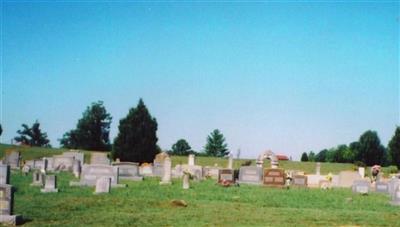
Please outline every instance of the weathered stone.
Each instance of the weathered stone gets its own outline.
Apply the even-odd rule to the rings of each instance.
[[[379,181],[380,182],[376,182],[375,185],[375,191],[381,193],[389,193],[389,184],[387,182]]]
[[[1,224],[12,225],[17,225],[22,223],[22,216],[18,215],[13,215],[14,195],[14,191],[11,185],[5,184],[0,184],[0,222]]]
[[[219,167],[213,167],[207,166],[203,168],[203,173],[204,177],[209,178],[216,180],[218,180],[219,174],[219,172],[221,168]]]
[[[226,169],[220,169],[219,174],[218,182],[226,182],[226,181],[230,182],[234,182],[234,173],[233,169],[228,168]]]
[[[73,173],[76,178],[79,178],[81,173],[81,161],[77,159],[74,159],[73,166]]]
[[[143,179],[143,177],[139,175],[139,165],[138,163],[130,162],[116,162],[111,164],[114,166],[117,166],[119,169],[119,177],[120,179],[138,181],[142,181]]]
[[[355,193],[368,194],[370,190],[370,185],[371,185],[369,181],[365,180],[355,180],[353,183],[352,187],[352,191]]]
[[[110,191],[111,182],[111,178],[107,177],[101,177],[96,180],[95,194],[105,193],[109,193]]]
[[[195,164],[195,155],[193,154],[189,154],[188,159],[188,165],[190,166],[194,166]]]
[[[292,185],[298,187],[307,187],[307,180],[308,180],[307,176],[303,175],[294,175],[292,179]]]
[[[10,174],[10,166],[5,164],[0,164],[0,184],[9,184]]]
[[[45,178],[45,185],[43,189],[41,189],[41,192],[44,193],[49,193],[58,192],[57,185],[57,176],[53,175],[46,175]]]
[[[252,184],[261,185],[263,180],[263,170],[261,167],[251,166],[242,166],[239,171],[239,178],[238,183],[243,184]]]
[[[285,174],[283,169],[269,168],[268,168],[264,170],[263,184],[266,186],[268,186],[281,187],[285,185]]]
[[[227,168],[229,169],[233,169],[233,156],[234,155],[230,154],[228,160],[228,164]]]
[[[39,172],[41,171],[35,170],[37,171],[34,171],[32,176],[33,178],[33,182],[32,180],[31,186],[38,186],[43,187],[44,183],[44,177],[43,173]]]
[[[90,164],[99,165],[110,165],[110,161],[107,156],[107,153],[101,152],[92,152],[91,155]]]
[[[190,187],[190,178],[189,174],[184,174],[183,177],[183,189],[189,189]]]
[[[140,175],[147,176],[153,176],[153,166],[151,164],[146,163],[142,164],[139,168],[139,171]]]
[[[83,163],[84,165],[84,153],[79,151],[80,150],[71,150],[68,152],[63,152],[62,156],[67,157],[72,157],[76,160],[79,160],[82,166]]]
[[[19,169],[20,165],[20,152],[16,151],[11,151],[10,153],[6,155],[5,159],[3,160],[3,164],[5,164],[9,165],[11,169]]]
[[[70,186],[95,186],[98,179],[102,178],[103,177],[109,177],[111,180],[111,186],[114,187],[124,187],[127,185],[119,184],[118,185],[119,179],[119,169],[117,166],[105,165],[92,165],[84,164],[82,168],[81,176],[80,178],[80,182],[70,182]]]
[[[163,168],[164,166],[164,168],[162,180],[160,183],[162,185],[171,184],[171,171],[172,163],[170,158],[168,157],[167,156],[164,160]]]
[[[55,171],[72,171],[74,161],[74,157],[67,157],[60,155],[55,155],[57,156],[53,156],[53,167]]]
[[[311,175],[306,175],[307,179],[307,186],[311,188],[318,188],[319,186],[319,184],[321,180],[325,180],[326,179],[325,176],[321,175],[313,174],[309,174]]]
[[[339,174],[339,187],[352,187],[354,181],[362,179],[359,173],[354,171],[341,171]]]

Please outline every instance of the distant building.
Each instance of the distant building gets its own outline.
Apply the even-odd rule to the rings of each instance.
[[[289,160],[289,159],[286,155],[282,155],[278,154],[280,155],[276,155],[276,158],[281,161],[284,160]]]

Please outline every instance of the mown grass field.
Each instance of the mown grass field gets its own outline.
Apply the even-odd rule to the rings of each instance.
[[[353,194],[349,189],[334,189],[327,191],[316,189],[279,189],[244,185],[226,188],[216,185],[213,180],[207,180],[200,182],[191,182],[191,189],[183,191],[181,180],[173,180],[173,184],[169,186],[159,186],[159,178],[147,178],[141,182],[121,181],[129,186],[125,188],[113,188],[110,194],[93,195],[94,187],[69,187],[69,181],[75,179],[70,173],[62,173],[58,174],[60,192],[53,194],[41,194],[38,187],[31,187],[32,175],[24,176],[18,171],[12,171],[11,183],[18,189],[15,195],[15,213],[22,214],[27,220],[24,226],[400,226],[400,208],[389,205],[389,197],[381,194],[372,193],[367,196]],[[188,207],[175,207],[169,202],[174,199],[183,199],[188,203]]]
[[[15,194],[15,214],[22,214],[27,221],[24,226],[400,226],[400,208],[389,205],[390,198],[385,195],[373,193],[366,196],[352,194],[351,189],[334,189],[326,191],[318,189],[279,189],[245,185],[226,188],[217,185],[211,179],[200,182],[191,182],[191,190],[182,190],[182,183],[180,179],[174,179],[171,186],[159,186],[159,178],[147,178],[142,182],[121,181],[129,187],[112,189],[110,194],[93,195],[94,187],[69,187],[69,181],[75,178],[69,173],[58,173],[58,183],[59,193],[51,194],[41,194],[39,188],[28,186],[32,181],[32,175],[24,176],[18,171],[12,171],[11,183],[17,190]],[[21,151],[23,159],[27,160],[62,153],[63,149],[24,148],[16,147]],[[311,174],[315,171],[315,163],[286,161],[280,163],[281,168],[301,170]],[[322,163],[321,173],[338,173],[339,171],[353,168],[352,164]],[[204,157],[196,157],[197,164],[213,166],[216,162],[219,166],[227,166],[227,159]],[[175,207],[169,202],[174,199],[183,199],[188,203],[188,207]],[[172,157],[173,164],[187,163],[187,157]],[[9,145],[0,145],[0,157],[4,156],[5,150],[13,148]],[[234,165],[237,169],[246,160],[235,160]],[[91,152],[85,151],[87,160]]]

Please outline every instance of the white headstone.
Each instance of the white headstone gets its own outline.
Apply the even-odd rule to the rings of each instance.
[[[171,171],[172,163],[170,158],[168,157],[167,156],[164,160],[163,168],[164,168],[162,180],[160,183],[161,184],[171,184]]]
[[[107,177],[102,177],[98,179],[97,178],[95,192],[94,194],[104,193],[108,193],[110,192],[111,182],[111,178]]]
[[[231,153],[229,156],[228,163],[228,167],[227,168],[229,169],[233,169],[233,156]]]
[[[56,187],[57,183],[57,177],[54,175],[48,175],[46,176],[45,177],[45,185],[43,189],[41,189],[42,194],[43,193],[58,192],[58,189]]]
[[[316,164],[316,175],[320,175],[321,164],[322,163],[318,162]]]
[[[188,165],[191,166],[195,165],[195,155],[194,154],[190,154],[188,157]]]
[[[183,177],[183,189],[189,189],[190,187],[190,183],[189,174],[184,174]]]
[[[360,174],[361,178],[364,178],[365,176],[365,168],[363,167],[358,167],[358,173]]]

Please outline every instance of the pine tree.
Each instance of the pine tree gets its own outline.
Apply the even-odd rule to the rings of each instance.
[[[157,127],[156,119],[151,116],[142,99],[140,99],[136,108],[131,108],[127,116],[119,121],[119,132],[114,141],[113,154],[114,159],[118,158],[122,161],[141,162],[152,162],[156,155],[160,150],[157,145],[157,141],[158,139],[156,135]]]
[[[209,156],[219,157],[223,157],[229,154],[229,152],[227,148],[227,144],[225,143],[225,139],[222,133],[217,129],[215,129],[207,138],[207,143],[205,147],[205,153]]]
[[[187,155],[193,153],[193,152],[190,146],[186,140],[182,139],[180,139],[172,146],[172,150],[171,154],[176,155]]]
[[[301,157],[301,161],[303,162],[307,162],[308,160],[308,156],[306,152],[303,152]]]
[[[359,150],[361,158],[361,162],[362,160],[366,165],[371,166],[377,164],[383,164],[384,162],[384,155],[385,149],[381,144],[380,140],[376,132],[374,131],[369,130],[362,134],[359,140]]]
[[[78,121],[76,129],[70,131],[64,134],[62,139],[60,141],[61,145],[66,148],[80,149],[102,151],[107,151],[111,150],[111,147],[109,138],[110,126],[112,118],[110,114],[106,110],[104,106],[102,101],[98,101],[93,103],[87,108],[83,114],[82,118]]]
[[[388,145],[389,153],[391,160],[393,165],[396,165],[399,169],[400,167],[400,126],[396,127],[395,133],[390,141]]]

